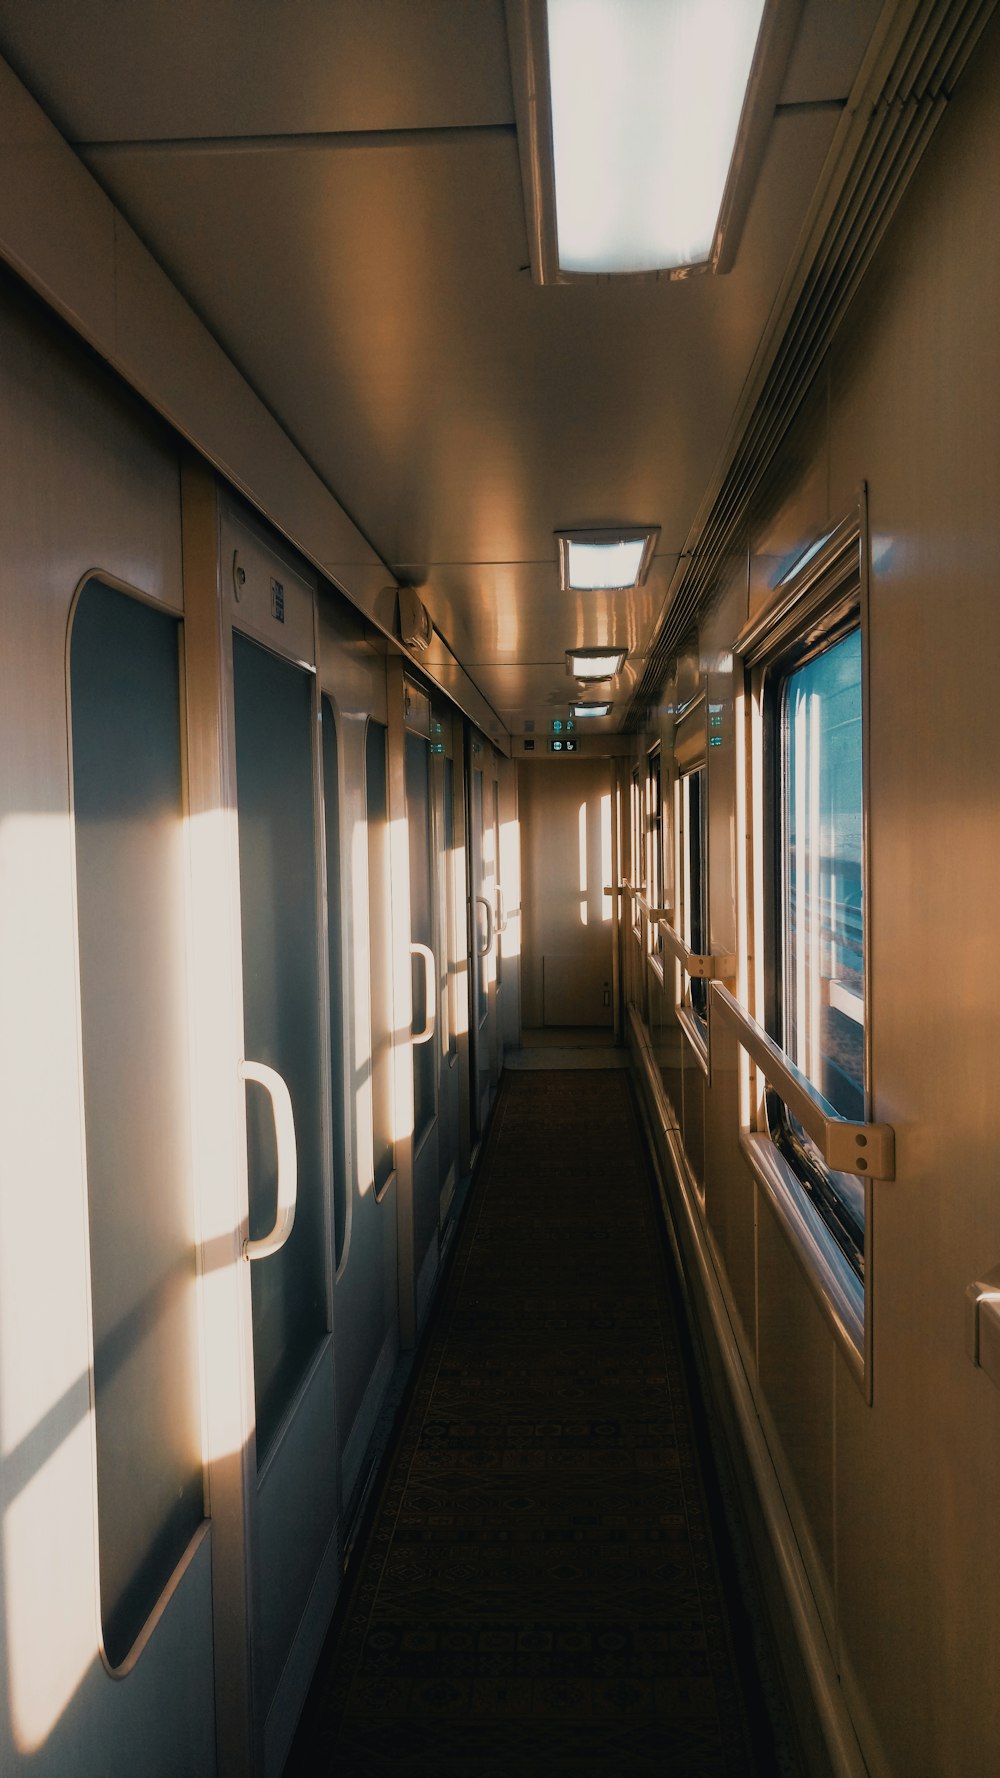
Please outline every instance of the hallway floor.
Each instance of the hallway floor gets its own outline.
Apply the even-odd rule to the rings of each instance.
[[[286,1778],[535,1778],[640,1778],[764,1778],[795,1767],[778,1758],[754,1669],[745,1614],[734,1594],[727,1540],[710,1513],[701,1449],[650,1175],[626,1077],[621,1071],[507,1073],[446,1285],[415,1374],[408,1409],[366,1545],[354,1558],[347,1602],[333,1631],[293,1751]]]

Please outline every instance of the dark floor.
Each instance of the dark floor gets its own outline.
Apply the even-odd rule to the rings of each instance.
[[[788,1764],[777,1756],[755,1671],[744,1610],[733,1594],[726,1532],[710,1521],[703,1464],[652,1185],[624,1072],[555,1071],[507,1074],[442,1299],[416,1372],[406,1417],[367,1544],[352,1563],[353,1580],[293,1749],[288,1777],[562,1778],[681,1778],[769,1778]]]

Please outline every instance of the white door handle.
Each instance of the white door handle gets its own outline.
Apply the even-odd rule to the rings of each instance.
[[[433,951],[429,946],[413,941],[410,946],[411,955],[419,955],[424,962],[425,985],[425,1025],[421,1031],[412,1035],[412,1044],[421,1044],[430,1040],[434,1035],[436,1020],[437,988],[437,967]]]
[[[486,896],[476,895],[476,902],[484,908],[486,913],[486,934],[485,943],[482,948],[477,948],[477,956],[486,957],[492,951],[494,935],[494,912],[492,904]]]
[[[244,1257],[248,1260],[262,1259],[279,1251],[291,1234],[294,1222],[297,1194],[297,1151],[292,1104],[286,1083],[277,1071],[262,1063],[244,1060],[239,1065],[240,1079],[260,1084],[269,1094],[274,1122],[277,1154],[277,1202],[275,1223],[269,1234],[256,1240],[246,1239],[243,1246]]]

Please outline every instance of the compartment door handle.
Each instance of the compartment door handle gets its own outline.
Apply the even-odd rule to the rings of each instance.
[[[294,1222],[297,1196],[297,1151],[292,1104],[287,1085],[279,1073],[265,1064],[244,1059],[239,1064],[239,1076],[244,1082],[251,1081],[263,1087],[269,1096],[274,1122],[277,1153],[277,1202],[275,1223],[269,1234],[254,1240],[247,1238],[243,1245],[244,1258],[249,1261],[263,1259],[279,1251],[291,1234]]]
[[[423,959],[425,980],[425,1025],[421,1031],[413,1034],[411,1040],[413,1044],[422,1044],[430,1040],[434,1035],[436,1020],[437,988],[437,971],[436,960],[431,947],[415,941],[410,944],[410,955],[418,955]]]
[[[494,911],[491,901],[483,895],[476,895],[476,902],[483,907],[486,913],[486,933],[484,946],[477,949],[477,956],[486,957],[493,948],[494,936]]]

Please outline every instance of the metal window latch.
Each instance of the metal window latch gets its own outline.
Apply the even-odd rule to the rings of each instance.
[[[968,1285],[965,1292],[966,1304],[965,1339],[967,1353],[973,1364],[983,1369],[995,1386],[1000,1387],[1000,1267],[994,1269],[983,1278]]]

